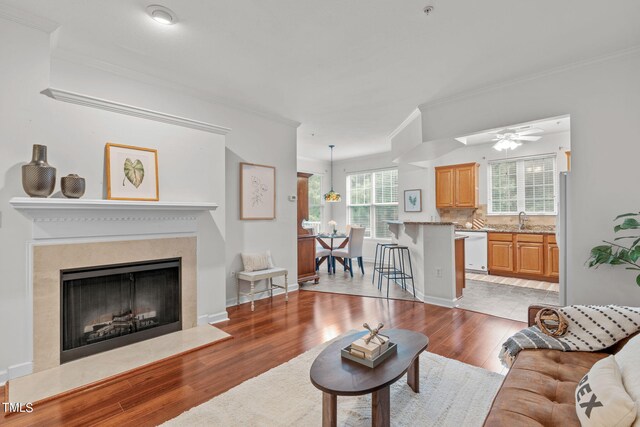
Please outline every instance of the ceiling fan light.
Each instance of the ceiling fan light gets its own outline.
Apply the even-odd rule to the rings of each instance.
[[[522,144],[517,142],[510,139],[502,139],[497,142],[497,143],[493,145],[493,148],[498,151],[509,150],[514,150]]]

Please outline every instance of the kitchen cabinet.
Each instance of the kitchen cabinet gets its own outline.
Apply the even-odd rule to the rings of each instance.
[[[488,244],[488,253],[489,273],[504,272],[514,272],[513,263],[514,256],[513,249],[513,243],[510,241],[492,241],[490,240]]]
[[[454,170],[448,167],[446,168],[436,168],[436,208],[450,208],[454,207]]]
[[[547,247],[547,266],[546,275],[555,278],[559,278],[560,269],[559,260],[559,248],[556,241],[555,236],[549,236],[549,239]]]
[[[435,167],[436,183],[436,208],[478,208],[478,175],[479,163],[468,163],[464,164]]]
[[[558,282],[559,274],[559,250],[554,235],[522,233],[488,233],[488,248],[489,270],[490,274]]]

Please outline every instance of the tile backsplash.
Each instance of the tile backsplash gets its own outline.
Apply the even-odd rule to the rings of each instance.
[[[517,225],[519,220],[517,215],[487,215],[487,205],[481,205],[476,209],[438,209],[441,221],[446,222],[456,222],[462,226],[467,222],[472,222],[476,217],[484,220],[486,225]],[[556,216],[550,215],[543,216],[528,216],[529,219],[526,225],[533,226],[539,225],[548,226],[556,226]]]

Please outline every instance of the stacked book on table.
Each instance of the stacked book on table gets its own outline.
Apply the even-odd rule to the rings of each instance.
[[[378,335],[367,343],[365,339],[366,337],[361,338],[352,343],[349,351],[352,356],[362,359],[373,360],[388,349],[389,345],[389,337]]]

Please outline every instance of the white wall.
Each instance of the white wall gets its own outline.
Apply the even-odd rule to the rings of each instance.
[[[332,204],[333,214],[331,219],[337,221],[339,230],[345,230],[347,218],[346,211],[346,198],[347,194],[346,187],[346,179],[347,175],[359,172],[371,171],[383,169],[396,168],[397,166],[393,161],[393,156],[391,152],[344,160],[335,162],[334,167],[334,190],[342,195],[342,202]],[[375,254],[376,243],[383,241],[379,239],[367,238],[365,241],[363,251],[365,260],[369,261],[373,261]]]
[[[632,305],[640,305],[640,290],[634,282],[635,273],[619,268],[603,267],[597,270],[588,269],[585,265],[591,247],[612,236],[612,219],[619,213],[639,210],[638,181],[637,176],[640,147],[634,136],[640,134],[640,51],[623,54],[585,65],[515,82],[496,88],[420,107],[422,114],[423,137],[425,141],[461,135],[505,125],[570,114],[571,118],[572,163],[567,255],[568,268],[567,303],[614,303]]]
[[[169,201],[211,201],[219,203],[220,209],[200,219],[198,235],[198,315],[207,317],[224,313],[228,295],[235,295],[235,281],[231,280],[230,271],[241,269],[239,252],[271,249],[276,263],[290,269],[290,283],[296,283],[297,262],[296,235],[296,205],[286,199],[288,195],[296,194],[296,128],[292,125],[212,103],[144,76],[108,72],[103,69],[51,57],[49,35],[2,19],[0,27],[0,57],[4,58],[0,72],[0,85],[3,95],[0,99],[0,169],[4,171],[0,178],[0,270],[4,275],[0,305],[0,323],[13,326],[0,330],[0,340],[7,345],[0,346],[0,383],[6,378],[6,369],[29,362],[29,333],[26,329],[29,300],[26,283],[26,242],[30,237],[30,222],[10,207],[8,201],[11,197],[24,196],[20,178],[20,166],[30,160],[31,145],[37,143],[49,145],[49,162],[58,168],[59,177],[76,171],[87,179],[87,198],[103,198],[103,147],[106,141],[159,148],[160,198]],[[277,219],[273,221],[239,221],[239,176],[238,165],[240,161],[272,165],[277,167]],[[232,128],[232,132],[225,138],[219,135],[56,101],[39,93],[48,87],[72,91]]]

